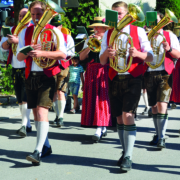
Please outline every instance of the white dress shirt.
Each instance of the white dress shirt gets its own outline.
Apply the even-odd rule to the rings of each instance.
[[[146,33],[143,28],[138,27],[137,32],[138,30],[138,36],[140,44],[141,50],[141,52],[148,52],[152,54],[153,56],[153,52],[147,37]],[[101,56],[108,47],[107,42],[107,37],[108,31],[106,31],[103,37],[102,41],[100,55],[98,56]],[[125,35],[123,34],[121,35],[117,38],[122,40],[122,48],[125,48],[127,40],[128,40],[128,37]],[[122,29],[122,32],[124,32],[128,34],[130,34],[130,25],[126,26],[126,27]],[[127,49],[126,56],[126,64],[129,56],[129,52],[128,48],[129,49],[131,45],[128,43]],[[124,62],[123,59],[119,58],[118,63],[119,66],[123,66]],[[121,75],[130,74],[127,72],[123,73],[119,73],[119,75]]]
[[[171,31],[170,34],[170,38],[171,48],[175,49],[179,51],[180,51],[180,47],[178,39],[175,34],[174,35]],[[159,57],[157,60],[157,56],[154,52],[154,55],[153,62],[151,62],[152,65],[159,64],[159,63],[161,60],[165,51],[163,47],[163,43],[162,45],[161,43],[159,53]],[[152,71],[160,71],[165,70],[164,63],[164,61],[161,66],[155,69],[153,69],[149,67],[147,71],[149,72]],[[159,44],[163,41],[163,37],[160,35],[158,36],[157,37],[155,42],[154,40],[154,45],[152,46],[159,46]],[[163,30],[161,30],[160,33],[161,34],[163,35]]]
[[[17,53],[15,57],[14,53],[12,59],[11,64],[13,68],[25,68],[25,63],[26,62],[22,61],[21,62],[17,60]],[[7,38],[9,37],[3,37],[1,41],[0,45],[2,52],[6,52],[10,50],[6,50],[2,48],[2,44],[9,39]],[[19,34],[18,37],[19,39]],[[12,30],[12,27],[11,28]]]
[[[64,40],[63,34],[62,34],[60,30],[55,27],[53,27],[53,29],[59,38],[60,41],[59,46],[60,44],[59,49],[59,50],[63,52],[66,56],[67,54],[66,48],[67,50],[66,44]],[[25,46],[25,33],[27,28],[23,29],[19,34],[19,42],[18,46],[17,51],[23,47]],[[42,67],[41,69],[33,60],[32,64],[31,71],[43,71]],[[53,42],[55,42],[55,46],[57,46],[57,42],[56,37],[53,33]],[[40,34],[38,38],[37,44],[41,44],[40,39]],[[45,28],[41,29],[44,30],[44,29]],[[18,55],[18,52],[17,53]]]
[[[71,56],[71,57],[75,55],[75,45],[73,38],[72,39],[71,35],[67,35],[67,45],[66,43],[67,51],[67,57],[70,56]],[[59,64],[61,64],[61,60],[59,60]],[[72,50],[67,50],[70,49]],[[74,48],[72,48],[73,46]]]

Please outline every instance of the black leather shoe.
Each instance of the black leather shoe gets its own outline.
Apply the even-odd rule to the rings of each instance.
[[[26,137],[26,128],[27,127],[23,126],[18,130],[15,132],[21,137]]]
[[[141,114],[143,115],[148,114],[148,108],[146,106],[145,108]]]
[[[50,155],[52,152],[51,146],[49,147],[48,147],[44,145],[42,150],[41,157],[42,158]]]
[[[58,118],[56,123],[57,127],[60,127],[64,125],[63,120],[63,118],[59,118],[59,120]]]
[[[38,166],[36,165],[40,165],[40,154],[38,150],[35,150],[34,152],[26,157],[27,160],[32,162],[32,164]]]
[[[52,123],[53,124],[55,124],[56,125],[58,117],[57,115],[55,119]]]
[[[151,140],[149,144],[152,145],[157,145],[158,141],[158,135],[154,135],[152,142]]]
[[[159,139],[157,145],[157,147],[163,149],[161,148],[166,148],[165,141],[164,137],[163,139]]]
[[[118,161],[117,164],[117,166],[120,166],[122,163],[124,156],[124,151],[122,151],[122,155]]]
[[[99,140],[100,140],[102,136],[102,132],[100,136],[98,134],[94,134],[92,137],[92,138],[95,142],[99,142]]]
[[[32,132],[32,126],[30,127],[26,127],[26,131],[27,133]]]
[[[105,136],[103,137],[107,136],[107,128],[105,132],[102,132],[102,136]]]
[[[131,161],[129,156],[127,157],[125,157],[122,162],[120,166],[121,169],[125,171],[130,171],[132,168],[132,161]]]

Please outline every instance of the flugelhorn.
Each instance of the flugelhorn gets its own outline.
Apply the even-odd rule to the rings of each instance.
[[[133,42],[132,38],[129,34],[122,32],[120,32],[123,28],[132,23],[136,21],[144,21],[145,19],[144,13],[142,12],[141,8],[134,4],[129,4],[128,7],[128,12],[126,16],[121,20],[119,22],[117,26],[118,27],[114,29],[111,35],[109,45],[115,49],[116,49],[116,55],[114,58],[110,58],[110,66],[115,70],[120,73],[124,73],[124,72],[128,71],[132,63],[133,59],[133,57],[130,57],[130,59],[128,65],[126,63],[126,57],[127,49],[129,41],[131,42],[131,47],[133,47]],[[121,34],[122,36],[122,34],[126,35],[128,38],[125,49],[122,47],[122,43],[121,39],[118,39]]]
[[[149,33],[148,35],[148,39],[151,43],[151,48],[152,46],[153,52],[156,56],[157,54],[157,62],[153,66],[150,62],[146,62],[146,63],[150,68],[155,69],[161,66],[164,61],[166,52],[164,50],[163,56],[160,62],[158,64],[159,57],[159,53],[160,47],[163,42],[166,42],[165,36],[159,33],[156,32],[160,29],[161,29],[168,24],[172,22],[178,23],[178,19],[176,17],[173,12],[172,12],[168,9],[166,7],[165,12],[165,17],[153,28],[152,29]],[[160,46],[153,45],[155,44],[154,41],[156,42],[157,35],[158,37],[159,35],[163,37],[163,41],[158,45]]]
[[[54,16],[58,15],[58,13],[52,9],[50,5],[48,4],[47,3],[47,7],[44,13],[39,21],[36,26],[34,30],[32,38],[32,42],[33,44],[37,44],[38,38],[40,34],[40,38],[42,46],[42,50],[48,51],[55,50],[59,49],[60,43],[58,35],[57,35],[53,29],[44,29],[42,32],[42,30],[45,26]],[[56,62],[57,61],[52,59],[41,57],[39,58],[33,57],[33,61],[41,68],[47,68],[53,66]],[[47,41],[47,34],[44,32],[49,31],[51,32],[51,40],[49,41]],[[55,45],[52,39],[53,37],[53,33],[56,36],[57,44],[56,48],[55,49]]]
[[[16,28],[13,34],[13,35],[18,36],[18,35],[21,31],[23,29],[26,27],[26,23],[27,24],[31,21],[32,17],[31,19],[31,14],[29,10],[24,17],[19,23]],[[15,56],[16,56],[16,55],[17,51],[16,53],[17,45],[18,44],[12,44],[12,51]]]

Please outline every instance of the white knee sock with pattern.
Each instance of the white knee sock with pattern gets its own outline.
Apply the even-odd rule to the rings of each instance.
[[[58,118],[63,118],[64,110],[66,105],[66,101],[58,100],[58,105],[59,113]]]

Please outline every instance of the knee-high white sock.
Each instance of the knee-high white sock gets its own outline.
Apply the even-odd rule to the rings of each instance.
[[[58,101],[57,99],[54,103],[53,101],[53,105],[54,111],[56,114],[56,116],[59,116],[59,110],[58,105]]]
[[[136,125],[134,124],[132,125],[124,125],[124,136],[125,152],[124,157],[128,157],[129,156],[131,160],[132,158],[133,149],[136,137]]]
[[[66,101],[58,100],[58,105],[59,113],[58,118],[63,118],[63,115],[66,104]]]
[[[27,109],[27,104],[22,104],[22,126],[25,126],[26,128],[28,120],[30,115],[31,109]]]
[[[34,122],[36,130],[37,130],[38,125],[38,121],[33,120],[35,121]]]
[[[42,121],[38,121],[37,126],[38,124],[37,129],[37,142],[35,150],[39,150],[37,151],[42,152],[42,149],[46,139],[48,132],[49,126],[49,122]]]
[[[102,131],[103,133],[106,132],[106,127],[102,127]]]
[[[125,151],[124,138],[124,124],[117,124],[117,131],[119,136],[120,142],[122,146],[124,153]]]
[[[144,93],[143,94],[143,99],[146,107],[149,108],[147,95],[147,92],[146,92]]]
[[[154,124],[156,133],[157,136],[158,134],[158,129],[157,118],[157,114],[152,114]]]
[[[50,146],[48,138],[48,133],[44,144],[44,145],[49,148]]]
[[[168,118],[168,114],[162,114],[158,113],[157,115],[157,119],[158,133],[158,139],[166,138],[165,137],[166,130],[167,128]]]
[[[22,115],[22,105],[19,105],[19,108]]]
[[[103,127],[98,127],[96,130],[95,134],[99,135],[100,136],[101,136],[102,128]]]
[[[28,117],[27,127],[31,127],[30,117],[29,119]]]

